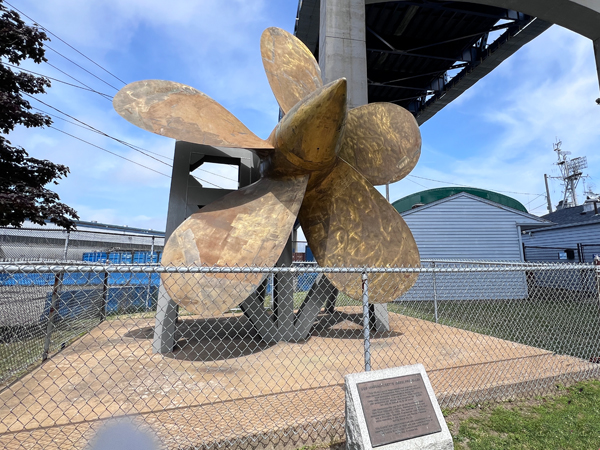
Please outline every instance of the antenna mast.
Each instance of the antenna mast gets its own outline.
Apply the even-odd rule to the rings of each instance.
[[[557,141],[554,145],[554,151],[557,152],[558,161],[556,164],[559,168],[561,174],[558,178],[562,180],[564,191],[562,203],[562,207],[565,208],[577,206],[577,201],[576,188],[582,176],[582,170],[588,167],[586,157],[579,157],[571,159],[567,156],[572,152],[561,150],[562,141]]]

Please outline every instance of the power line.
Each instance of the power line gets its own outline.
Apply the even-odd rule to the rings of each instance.
[[[79,80],[60,69],[52,64],[48,62],[46,62],[46,64],[52,67],[56,70],[62,73],[72,79],[76,81],[87,88],[92,91],[96,91],[94,89]],[[112,97],[107,95],[108,94],[102,94],[98,92],[99,96],[100,95],[107,100],[112,102]]]
[[[0,64],[14,68],[15,68],[21,71],[40,76],[58,82],[80,89],[92,92],[109,98],[113,98],[107,94],[102,93],[91,88],[79,86],[68,82],[45,75],[37,72],[22,68],[18,66],[4,62],[0,62]]]
[[[120,158],[147,169],[171,179],[171,176],[158,171],[142,164],[127,158],[97,145],[78,137],[74,135],[59,129],[51,125],[50,124],[50,128],[60,132],[94,147],[111,154]],[[224,188],[216,184],[195,176],[193,177],[202,182],[207,183],[220,189],[224,189]]]
[[[148,154],[147,152],[152,153],[162,158],[168,158],[152,151],[143,149],[127,142],[112,136],[94,127],[35,97],[29,94],[25,95],[68,117],[79,123],[72,122],[40,109],[33,107],[35,109],[44,113],[60,119],[69,123],[96,133],[120,143],[169,167],[173,166]],[[105,149],[61,130],[55,127],[51,127],[63,133],[101,149],[122,158],[166,176],[166,174],[159,172]],[[224,189],[223,187],[204,179],[192,175],[193,177],[202,182],[207,183],[220,189]],[[228,177],[202,169],[199,169],[209,174],[233,181],[239,181]]]
[[[532,199],[528,202],[527,201],[527,205],[529,205],[538,198],[544,196],[545,198],[546,194],[538,194],[537,196]]]
[[[48,33],[55,37],[69,47],[91,62],[104,71],[118,80],[124,84],[128,84],[127,83],[103,67],[81,52],[52,32],[48,29],[39,24],[39,23],[26,14],[21,11],[5,0],[4,2],[20,13],[22,15],[26,17],[30,20]]]
[[[141,148],[122,140],[109,135],[82,121],[32,96],[36,100],[57,111],[66,116],[80,123],[73,122],[56,115],[35,107],[31,107],[43,113],[59,119],[76,126],[96,133],[109,138],[158,161],[170,167],[173,166],[144,153],[147,152],[152,153],[162,158],[169,159],[166,156]],[[203,169],[199,169],[209,174],[237,182],[237,180]],[[191,175],[198,180],[224,190],[223,187],[204,179]]]
[[[209,174],[223,178],[231,181],[237,182],[240,181],[217,173],[211,172],[205,169],[199,168],[196,170],[200,170]]]
[[[85,123],[76,119],[81,123],[77,123],[66,119],[55,114],[50,113],[42,109],[32,106],[32,108],[42,113],[55,118],[89,131],[96,133],[103,136],[108,137],[120,143],[129,144],[126,146],[137,147],[132,144],[127,143],[111,136],[101,131],[96,129]],[[165,159],[170,159],[169,157],[153,152],[149,150],[144,150],[147,152],[152,153],[156,155]],[[72,117],[64,113],[62,113],[70,117]],[[173,167],[167,163],[169,167]]]
[[[408,181],[414,182],[413,183],[418,185],[426,189],[428,189],[430,188],[417,182],[413,180],[408,179]]]
[[[120,89],[115,87],[101,78],[97,76],[72,60],[48,45],[45,45],[45,47],[53,51],[65,59],[73,64],[86,72],[104,83],[110,87],[118,91]]]
[[[189,174],[197,180],[202,182],[207,183],[220,189],[226,189],[221,186],[217,185],[213,183],[203,179],[195,176],[196,175]]]
[[[450,182],[431,179],[414,175],[409,175],[407,176],[425,180],[439,183],[444,184],[448,184],[457,186],[462,187],[470,187],[465,185]],[[537,195],[539,194],[532,193],[528,193],[509,191],[496,190],[496,192],[500,192],[507,193],[523,195]],[[540,194],[543,195],[545,194]]]
[[[544,202],[544,203],[532,209],[530,209],[530,211],[534,211],[542,207],[547,206],[547,202]]]
[[[120,158],[147,169],[164,176],[168,178],[172,178],[168,175],[163,173],[149,167],[120,155],[90,142],[71,134],[57,128],[51,125],[50,124],[50,128],[60,132],[94,147],[111,154]]]
[[[113,140],[157,161],[169,167],[173,167],[173,166],[157,159],[152,156],[145,153],[146,152],[151,153],[165,159],[168,159],[168,157],[137,146],[110,135],[60,110],[37,98],[30,96],[35,100],[80,123],[73,122],[34,106],[31,107],[43,113],[84,129],[98,134]],[[239,181],[205,169],[197,169],[209,174],[226,179],[227,180],[238,182]],[[225,189],[223,187],[209,181],[193,176],[199,180],[217,187],[221,189]]]
[[[144,151],[137,148],[131,144],[107,134],[84,122],[52,106],[47,103],[32,96],[28,94],[25,94],[43,104],[64,115],[76,121],[89,128],[90,130],[109,138],[118,142],[134,150],[167,166],[172,167],[171,165],[165,162],[160,160]]]
[[[60,132],[94,147],[111,154],[125,160],[149,170],[164,176],[168,178],[172,178],[168,175],[163,173],[142,164],[127,158],[90,142],[71,134],[57,128],[51,125],[50,124],[50,128]],[[218,188],[224,189],[220,186],[203,179],[193,176],[198,180],[212,185]]]

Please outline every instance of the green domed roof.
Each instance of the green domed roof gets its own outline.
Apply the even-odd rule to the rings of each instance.
[[[400,213],[410,210],[415,204],[428,204],[459,193],[463,192],[486,199],[505,206],[527,213],[527,209],[518,201],[505,195],[482,189],[467,187],[445,187],[441,188],[431,189],[415,193],[400,199],[392,203],[395,209]]]

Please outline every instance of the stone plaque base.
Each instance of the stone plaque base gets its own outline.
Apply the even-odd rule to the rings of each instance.
[[[346,449],[407,450],[411,449],[430,450],[453,450],[453,442],[423,365],[415,365],[347,375],[345,379],[346,407]]]

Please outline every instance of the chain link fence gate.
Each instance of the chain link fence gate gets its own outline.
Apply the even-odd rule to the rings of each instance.
[[[424,363],[441,406],[448,407],[542,393],[556,385],[600,376],[600,310],[597,269],[593,265],[438,261],[424,261],[421,268],[320,268],[315,266],[284,268],[165,268],[153,265],[48,265],[0,264],[0,445],[6,448],[85,448],[98,430],[113,419],[125,420],[154,434],[161,448],[297,448],[308,443],[344,439],[344,374],[417,363]],[[173,351],[153,353],[153,341],[160,338],[156,321],[160,277],[173,277],[190,289],[214,273],[243,282],[254,276],[263,280],[258,292],[234,309],[204,318],[181,309],[172,335]],[[405,277],[418,277],[413,288],[387,305],[388,314],[362,303],[377,297],[369,282],[378,279],[394,287]],[[335,289],[324,276],[337,276],[352,297]]]

